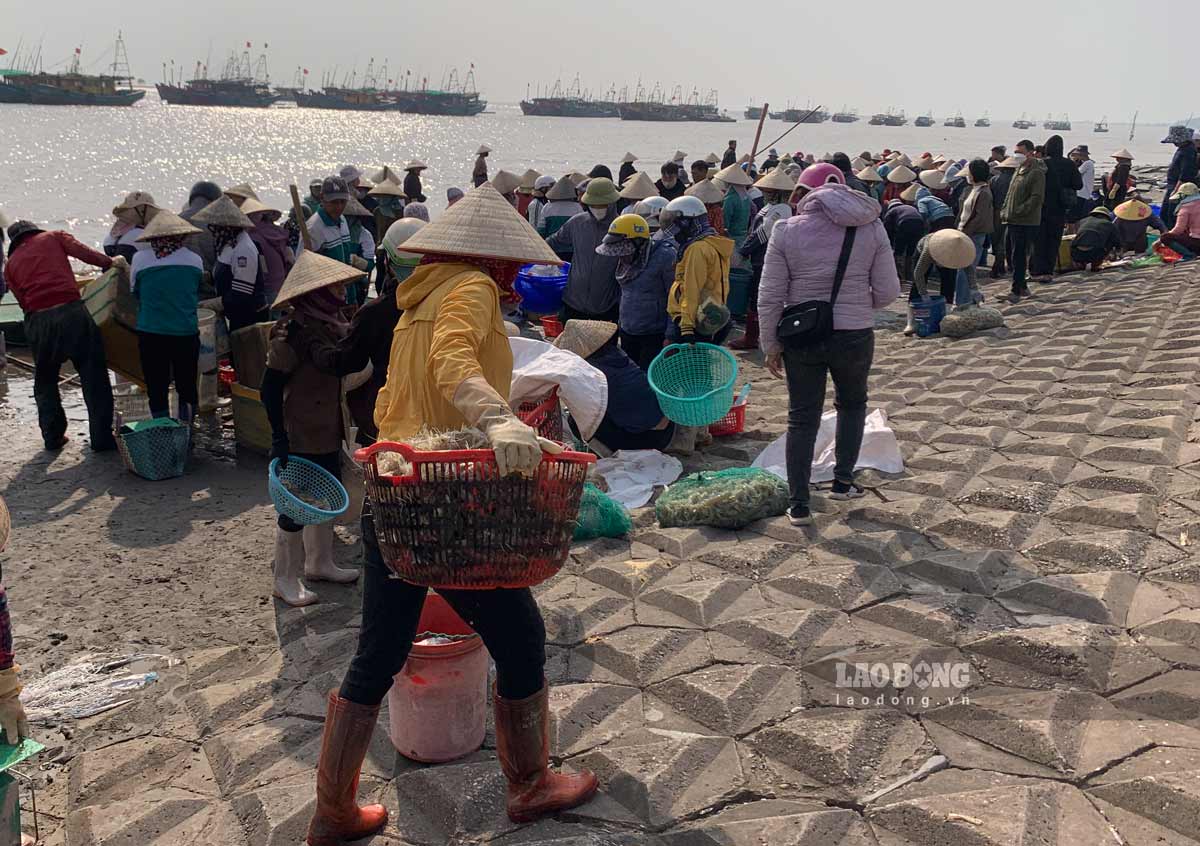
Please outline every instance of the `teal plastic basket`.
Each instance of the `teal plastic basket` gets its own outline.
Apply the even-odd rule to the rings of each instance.
[[[316,525],[334,520],[348,509],[349,499],[346,489],[333,475],[315,463],[302,458],[290,456],[285,467],[280,470],[278,458],[272,460],[269,467],[269,490],[277,512],[302,525]],[[320,501],[329,507],[324,508],[300,498],[292,491],[298,491],[309,500]]]
[[[657,395],[663,414],[678,425],[704,427],[723,419],[732,407],[739,363],[732,354],[721,347],[706,343],[698,343],[693,345],[669,345],[652,362],[648,371],[649,384]]]
[[[128,425],[120,425],[117,434],[118,450],[127,469],[147,480],[158,481],[181,476],[184,472],[190,449],[190,427],[176,420],[163,418],[155,420],[141,421]]]

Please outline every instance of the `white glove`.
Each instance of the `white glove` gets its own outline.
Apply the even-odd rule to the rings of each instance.
[[[369,267],[369,264],[363,257],[356,255],[351,255],[351,264],[355,269],[366,272]]]
[[[535,473],[542,460],[543,453],[560,454],[564,448],[560,445],[538,436],[536,431],[518,419],[503,399],[481,375],[464,380],[456,390],[453,403],[470,424],[482,430],[492,444],[501,477],[516,473],[528,477]]]
[[[123,256],[118,255],[112,258],[111,268],[114,268],[118,270],[120,274],[127,275],[129,271],[129,265],[127,259]]]
[[[0,672],[0,726],[4,730],[6,742],[10,745],[18,745],[21,739],[30,736],[29,726],[23,706],[19,699],[21,688],[17,675],[17,667]]]

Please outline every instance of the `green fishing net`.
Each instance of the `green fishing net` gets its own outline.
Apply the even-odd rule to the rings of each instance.
[[[790,501],[787,483],[770,473],[756,468],[731,468],[726,470],[692,474],[669,486],[656,502],[656,515],[661,527],[708,526],[725,529],[740,529],[757,520],[784,514]]]
[[[577,523],[574,533],[574,540],[579,541],[605,537],[621,537],[632,531],[632,520],[625,508],[594,485],[587,482],[582,495]]]

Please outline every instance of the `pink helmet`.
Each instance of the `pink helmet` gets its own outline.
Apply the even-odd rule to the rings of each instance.
[[[835,183],[845,185],[845,178],[843,172],[833,164],[827,163],[818,163],[806,167],[799,177],[797,185],[802,186],[810,190],[817,188],[823,185]]]

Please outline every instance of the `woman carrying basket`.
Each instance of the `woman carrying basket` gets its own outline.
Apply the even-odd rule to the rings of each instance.
[[[511,297],[512,285],[522,264],[533,262],[559,264],[559,260],[515,209],[488,183],[472,191],[404,244],[404,251],[423,255],[422,264],[396,289],[397,304],[403,313],[394,332],[386,384],[375,407],[381,440],[406,441],[423,428],[446,431],[473,426],[484,432],[494,449],[500,473],[532,474],[542,461],[543,450],[560,450],[518,419],[507,403],[513,361],[501,310],[501,297]],[[332,846],[371,835],[387,824],[387,810],[378,804],[361,808],[356,805],[358,774],[371,739],[380,704],[407,659],[427,589],[393,578],[380,552],[370,500],[363,508],[362,531],[365,554],[362,624],[358,648],[339,691],[330,692],[317,784],[317,808],[308,833],[309,846]],[[496,663],[495,718],[498,759],[508,782],[507,811],[513,821],[524,822],[586,802],[598,788],[592,773],[562,774],[549,770],[549,690],[544,676],[545,632],[541,614],[529,588],[481,590],[438,590],[451,607],[479,634]]]

